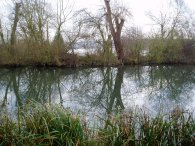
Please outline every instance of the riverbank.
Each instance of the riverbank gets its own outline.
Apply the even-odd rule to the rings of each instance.
[[[47,60],[38,60],[31,58],[32,59],[26,58],[17,58],[12,57],[12,58],[1,59],[0,62],[0,67],[26,67],[30,66],[41,67],[62,67],[69,68],[88,67],[115,67],[125,65],[195,65],[195,61],[191,60],[187,60],[167,61],[163,61],[159,62],[148,59],[147,57],[143,57],[139,60],[129,58],[125,58],[125,59],[122,65],[121,62],[118,61],[116,57],[113,57],[109,59],[106,59],[102,56],[96,55],[78,56],[78,55],[67,54],[65,57],[61,58],[51,58]]]
[[[81,145],[85,146],[88,145],[92,146],[125,145],[139,146],[146,145],[179,145],[183,146],[195,144],[194,134],[195,126],[195,120],[190,112],[181,109],[177,106],[170,114],[164,115],[158,115],[154,118],[148,114],[142,109],[136,109],[116,115],[109,115],[103,122],[101,126],[94,125],[92,128],[81,114],[75,115],[70,111],[59,106],[42,105],[37,103],[34,103],[22,108],[18,108],[17,113],[15,118],[11,117],[8,113],[6,113],[1,110],[0,123],[0,144],[3,145],[51,145],[71,145],[69,146]]]

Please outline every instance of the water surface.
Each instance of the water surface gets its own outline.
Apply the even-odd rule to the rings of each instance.
[[[107,114],[116,113],[122,110],[126,110],[137,107],[141,107],[153,114],[160,112],[170,112],[175,106],[180,106],[186,110],[193,110],[195,106],[195,66],[136,66],[134,67],[124,67],[114,68],[110,67],[106,68],[69,69],[57,68],[18,68],[14,69],[2,68],[0,70],[0,108],[3,108],[10,112],[14,112],[20,106],[25,106],[29,101],[34,100],[40,103],[59,104],[76,112],[80,111],[86,114],[88,118],[92,118],[94,116],[106,117]]]

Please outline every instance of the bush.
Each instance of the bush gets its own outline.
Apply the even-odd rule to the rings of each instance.
[[[149,46],[149,52],[148,56],[150,61],[160,63],[167,63],[171,62],[172,63],[176,63],[181,61],[181,54],[182,46],[182,42],[179,38],[177,39],[170,38],[166,39],[164,39],[156,37],[157,38],[152,39]]]

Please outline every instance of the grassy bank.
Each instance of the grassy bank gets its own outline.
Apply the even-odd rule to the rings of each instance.
[[[195,144],[194,134],[195,128],[195,120],[189,112],[185,112],[181,110],[174,111],[170,114],[166,115],[159,115],[155,117],[152,117],[146,114],[143,110],[139,109],[123,113],[117,116],[110,116],[103,122],[104,124],[98,128],[93,128],[88,125],[84,118],[79,115],[74,115],[69,111],[61,107],[35,104],[33,104],[28,107],[18,110],[17,118],[11,118],[6,114],[1,111],[0,125],[0,145],[31,145],[29,146],[37,145],[65,145],[70,146],[87,145],[91,146],[95,145],[100,146],[119,146],[125,145],[132,146],[173,145],[180,145],[184,146],[191,145]]]
[[[41,44],[34,42],[30,44],[24,41],[25,42],[20,42],[16,45],[14,51],[9,44],[5,45],[4,46],[0,45],[0,66],[45,66],[68,67],[88,67],[111,66],[118,66],[122,63],[117,59],[116,54],[111,52],[107,53],[102,51],[102,49],[97,49],[93,52],[81,55],[76,54],[67,49],[63,48],[59,48],[53,44],[46,42]],[[163,43],[158,40],[149,40],[151,41],[147,51],[145,50],[147,53],[143,54],[139,47],[137,48],[133,48],[126,46],[125,55],[123,62],[123,64],[128,65],[148,65],[153,64],[157,65],[164,64],[195,64],[195,52],[193,48],[193,41],[189,45],[188,41],[187,41],[181,45],[177,46],[179,44],[171,45],[169,40]],[[173,49],[176,48],[176,50]]]
[[[64,67],[69,68],[88,67],[104,67],[113,66],[111,67],[117,66],[121,66],[121,61],[120,63],[114,55],[113,57],[108,60],[103,56],[96,54],[94,54],[83,56],[74,55],[70,54],[66,54],[62,57],[54,57],[56,56],[50,57],[45,59],[45,57],[38,59],[30,57],[18,57],[10,56],[6,57],[6,54],[4,57],[1,53],[0,58],[0,66],[11,67],[16,67],[35,66],[46,67],[44,66],[51,67]],[[154,60],[152,60],[146,57],[143,57],[138,60],[133,58],[127,57],[126,57],[123,63],[123,65],[195,65],[195,61],[189,60],[166,61],[163,61],[159,62]]]

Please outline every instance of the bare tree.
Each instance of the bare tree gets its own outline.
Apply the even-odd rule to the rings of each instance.
[[[0,21],[0,37],[3,45],[5,45],[5,42],[3,30],[1,20]]]
[[[65,33],[68,42],[66,44],[66,49],[67,51],[71,50],[72,54],[75,55],[74,50],[74,46],[79,39],[80,39],[82,27],[83,27],[83,21],[81,20],[77,20],[79,21],[75,21],[75,23],[73,27],[73,30],[72,30],[68,32],[66,30],[66,35]]]
[[[63,26],[67,21],[72,12],[73,4],[69,2],[71,1],[68,0],[65,4],[63,0],[57,0],[57,13],[55,21],[56,21],[55,24],[55,26],[57,30],[56,29],[56,34],[61,33],[61,32],[63,28]]]
[[[121,63],[123,63],[124,57],[124,52],[122,43],[121,38],[122,29],[124,25],[125,20],[124,15],[125,14],[127,14],[127,9],[126,9],[123,7],[119,7],[118,6],[117,11],[116,10],[114,14],[111,8],[110,1],[111,0],[104,0],[106,8],[107,15],[107,19],[109,26],[113,39],[118,59]]]
[[[11,45],[12,49],[15,49],[16,37],[16,31],[19,19],[19,15],[21,15],[19,13],[21,5],[20,3],[15,3],[15,11],[14,9],[15,13],[14,11],[15,15],[14,18],[13,22],[14,20],[11,32]]]
[[[93,14],[85,10],[84,9],[85,19],[84,17],[85,28],[84,37],[89,40],[93,41],[96,44],[92,46],[95,47],[99,50],[97,50],[98,55],[102,55],[103,56],[105,61],[109,63],[110,58],[112,54],[112,42],[111,35],[107,21],[106,22],[105,12],[104,10],[99,12],[100,13],[94,14]]]
[[[181,26],[185,11],[185,5],[183,0],[173,0],[175,1],[170,1],[174,3],[169,3],[169,9],[163,10],[160,11],[160,15],[155,15],[151,13],[148,14],[151,19],[157,27],[158,32],[154,35],[153,39],[150,40],[149,49],[149,57],[151,61],[161,62],[172,62],[181,61],[182,59],[182,54],[183,35],[181,30]]]
[[[48,10],[47,3],[44,1],[46,0],[22,0],[21,5],[22,5],[21,16],[20,27],[21,31],[25,37],[26,40],[29,41],[34,41],[40,44],[42,44],[45,40],[45,38],[48,34],[48,22],[51,17],[51,15],[49,11]]]
[[[71,0],[66,1],[66,3],[62,0],[57,0],[56,6],[57,8],[54,21],[53,23],[55,28],[55,36],[53,42],[53,43],[55,50],[54,50],[56,55],[58,56],[64,52],[67,53],[68,51],[69,45],[68,46],[65,42],[65,38],[64,33],[66,33],[65,30],[65,25],[70,17],[71,17],[73,7],[74,3],[70,1]],[[72,44],[74,41],[75,40],[71,38],[71,39],[72,39],[70,44]],[[65,35],[69,36],[70,33]],[[67,38],[70,39],[70,38],[70,37]]]
[[[123,43],[125,50],[124,50],[127,55],[131,56],[131,59],[137,62],[139,62],[145,46],[144,40],[144,36],[141,29],[138,27],[131,27],[126,29],[125,28],[125,32],[123,36]]]
[[[174,3],[171,3],[170,8],[170,9],[173,8],[173,10],[169,12],[168,11],[166,12],[160,11],[159,15],[155,15],[150,12],[147,14],[154,23],[160,30],[160,35],[161,39],[165,39],[169,37],[173,37],[175,31],[180,24],[182,19],[185,7],[184,1],[182,0],[175,0]]]
[[[193,15],[189,16],[186,16],[186,20],[183,21],[181,26],[180,30],[182,33],[183,37],[189,40],[191,40],[195,39],[195,20],[194,22],[195,18],[194,20]]]

